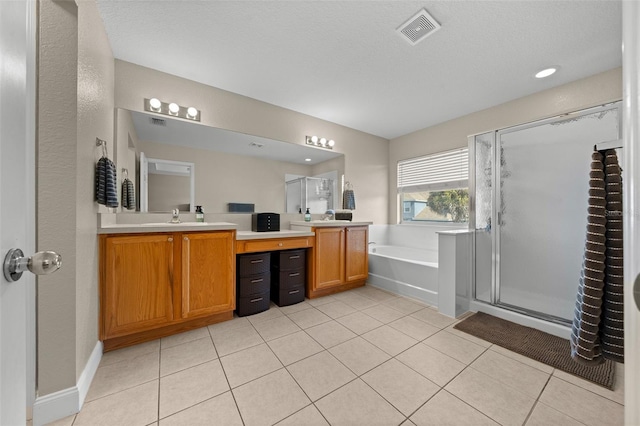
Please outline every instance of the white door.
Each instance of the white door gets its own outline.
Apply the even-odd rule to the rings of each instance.
[[[625,160],[623,165],[624,215],[624,247],[625,303],[624,307],[625,323],[625,425],[640,425],[640,252],[640,65],[640,2],[624,1],[623,6],[623,121]],[[635,280],[639,283],[634,286]]]
[[[34,1],[0,1],[0,262],[11,248],[21,248],[28,256],[33,253],[35,246],[35,185],[34,181],[35,161],[35,26]],[[33,340],[36,326],[32,320],[35,307],[34,285],[35,279],[27,272],[20,281],[9,283],[0,273],[0,425],[24,425],[28,406],[32,402],[35,392]]]

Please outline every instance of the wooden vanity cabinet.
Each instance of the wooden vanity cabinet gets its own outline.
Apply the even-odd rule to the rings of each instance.
[[[153,339],[232,318],[235,307],[235,255],[234,251],[235,231],[223,231],[184,232],[116,235],[100,235],[100,293],[101,297],[100,336],[106,351]]]
[[[368,226],[347,226],[345,227],[317,227],[313,229],[316,235],[316,245],[312,256],[313,268],[313,276],[309,283],[307,294],[309,298],[321,296],[364,285],[368,276]]]

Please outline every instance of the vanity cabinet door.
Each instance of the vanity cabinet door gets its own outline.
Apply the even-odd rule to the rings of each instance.
[[[105,338],[115,337],[156,328],[174,320],[173,307],[173,296],[174,244],[173,235],[158,234],[139,236],[119,236],[107,237],[104,244],[105,252],[103,299],[104,325]]]
[[[345,282],[349,282],[366,280],[368,276],[368,227],[346,227],[345,270]]]
[[[196,233],[182,233],[182,318],[189,318],[208,315],[235,309],[235,276],[234,233],[226,231],[218,232]]]
[[[334,286],[342,284],[345,270],[345,228],[341,227],[331,228],[319,227],[315,229],[316,238],[315,257],[316,266],[315,271],[316,276],[315,283],[316,289],[320,289]]]

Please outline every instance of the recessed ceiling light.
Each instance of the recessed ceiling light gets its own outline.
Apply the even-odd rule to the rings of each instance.
[[[540,79],[543,78],[550,76],[556,72],[557,71],[557,67],[551,67],[542,70],[535,74],[535,77]]]
[[[313,160],[310,158],[305,158],[306,163],[307,162],[311,162]]]

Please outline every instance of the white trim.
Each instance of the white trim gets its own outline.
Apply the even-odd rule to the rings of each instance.
[[[40,426],[63,418],[77,413],[81,410],[90,387],[91,383],[100,363],[103,350],[102,342],[98,341],[95,346],[86,365],[75,386],[50,394],[37,398],[33,407],[33,426]]]
[[[438,306],[438,293],[434,291],[422,288],[403,282],[399,281],[369,272],[367,281],[367,285],[398,295],[409,297],[433,306]]]

